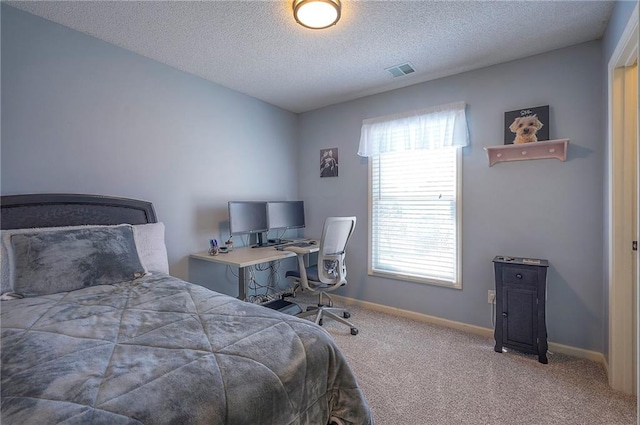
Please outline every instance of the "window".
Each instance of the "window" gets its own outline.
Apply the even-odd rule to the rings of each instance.
[[[463,102],[433,109],[413,112],[403,115],[364,121],[359,154],[369,157],[370,174],[369,195],[370,202],[369,269],[370,274],[461,288],[460,270],[461,264],[461,203],[459,198],[461,181],[461,162],[460,147],[469,143]]]
[[[457,200],[459,181],[459,156],[456,148],[445,148],[437,150],[423,150],[381,154],[371,158],[370,192],[371,206],[370,216],[371,234],[369,272],[394,275],[398,277],[459,287],[458,274],[459,246],[458,242],[460,209]]]

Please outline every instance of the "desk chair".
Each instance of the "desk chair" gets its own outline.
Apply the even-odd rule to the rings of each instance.
[[[297,254],[298,264],[298,270],[286,272],[286,278],[305,289],[319,293],[318,308],[311,307],[296,316],[301,317],[307,317],[316,314],[315,323],[321,325],[324,317],[333,319],[349,326],[352,335],[357,335],[358,329],[351,323],[345,319],[349,318],[350,314],[346,309],[333,307],[333,300],[326,292],[332,291],[347,283],[346,280],[345,249],[356,225],[356,217],[328,217],[325,221],[319,248],[317,265],[305,268],[304,256],[309,252],[303,248],[292,246],[284,248]],[[328,298],[329,303],[325,305],[323,301],[324,296]]]

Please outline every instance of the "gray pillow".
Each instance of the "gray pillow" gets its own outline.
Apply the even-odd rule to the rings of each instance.
[[[11,245],[14,261],[14,292],[27,296],[35,296],[70,291],[90,286],[112,284],[133,280],[144,275],[145,271],[140,261],[134,240],[133,231],[129,225],[115,227],[86,228],[16,234],[11,237]]]

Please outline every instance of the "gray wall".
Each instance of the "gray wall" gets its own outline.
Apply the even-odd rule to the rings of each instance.
[[[615,5],[613,12],[602,40],[603,48],[602,67],[603,71],[603,103],[608,104],[608,64],[637,3],[634,1],[618,1]],[[605,180],[603,197],[604,213],[604,217],[603,230],[604,234],[603,261],[603,320],[603,352],[608,362],[609,322],[609,287],[608,248],[609,250],[607,224],[609,219],[608,204],[609,193],[608,188],[608,156],[605,151],[603,159]],[[603,140],[607,140],[608,136],[608,108],[604,108],[602,134]]]
[[[235,291],[235,278],[222,267],[189,266],[188,255],[193,252],[207,250],[209,238],[228,239],[227,201],[233,199],[295,199],[297,192],[297,115],[278,108],[3,4],[2,9],[2,103],[1,194],[40,192],[68,192],[91,193],[144,199],[154,203],[159,219],[165,223],[171,274],[205,283],[227,274],[221,282],[229,284],[229,292]]]
[[[33,192],[86,192],[145,199],[154,202],[160,219],[167,225],[167,240],[172,274],[209,286],[233,294],[236,277],[223,267],[211,267],[186,259],[189,253],[206,249],[206,241],[214,236],[226,240],[226,202],[231,199],[304,199],[307,207],[308,235],[319,235],[325,216],[355,213],[360,221],[349,250],[349,285],[341,292],[347,296],[490,328],[492,311],[486,302],[487,290],[493,288],[492,258],[499,254],[549,259],[548,329],[550,341],[601,351],[603,346],[603,213],[603,125],[604,116],[602,43],[594,42],[385,93],[303,114],[296,115],[2,4],[2,101],[1,194]],[[457,101],[467,101],[471,145],[463,155],[463,291],[366,276],[367,194],[367,161],[356,155],[362,119]],[[543,104],[551,105],[551,138],[571,138],[568,162],[547,160],[500,163],[490,168],[483,147],[502,144],[503,112]],[[320,148],[340,148],[340,178],[319,178],[318,166]]]
[[[603,115],[601,42],[591,42],[557,51],[384,93],[302,114],[300,120],[299,178],[301,195],[311,211],[309,234],[318,234],[323,216],[353,214],[360,220],[348,251],[349,285],[342,289],[342,295],[484,327],[491,327],[491,309],[487,301],[487,291],[494,286],[492,259],[496,254],[549,259],[547,318],[549,341],[597,351],[602,350],[602,225],[603,157],[602,122]],[[367,275],[368,202],[367,197],[368,168],[366,160],[356,155],[363,119],[459,101],[466,101],[471,146],[463,150],[463,290],[458,290]],[[483,147],[503,144],[504,111],[549,104],[550,108],[550,139],[570,138],[568,159],[565,163],[554,159],[500,163],[490,167]],[[318,164],[320,148],[339,147],[340,174],[338,178],[318,178]]]

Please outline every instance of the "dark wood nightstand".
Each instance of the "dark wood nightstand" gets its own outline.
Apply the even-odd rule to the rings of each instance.
[[[510,348],[529,353],[537,354],[539,362],[547,364],[547,335],[545,314],[546,288],[546,275],[549,264],[547,260],[500,256],[496,256],[493,260],[495,275],[496,303],[496,319],[494,335],[495,339],[495,352],[502,352],[503,347]]]

